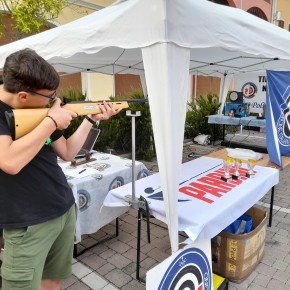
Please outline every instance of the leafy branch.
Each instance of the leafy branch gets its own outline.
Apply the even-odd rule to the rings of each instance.
[[[47,21],[50,20],[56,19],[59,15],[64,7],[68,4],[68,0],[9,0],[0,0],[0,5],[3,9],[5,11],[10,14],[13,21],[12,29],[18,31],[17,38],[21,38],[23,36],[40,32],[42,27],[47,26]],[[3,35],[3,24],[0,17],[0,36]]]

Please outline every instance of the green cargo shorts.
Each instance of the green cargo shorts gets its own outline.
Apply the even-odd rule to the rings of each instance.
[[[5,242],[5,247],[1,271],[2,281],[2,290],[39,290],[40,286],[41,280],[60,280],[68,278],[71,274],[72,270],[72,262],[74,238],[75,231],[76,213],[75,205],[73,205],[70,210],[63,215],[55,219],[40,224],[18,229],[8,230],[4,229],[3,235]]]

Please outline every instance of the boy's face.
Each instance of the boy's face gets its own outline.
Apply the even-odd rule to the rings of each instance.
[[[54,91],[43,89],[44,90],[32,91],[21,92],[18,94],[23,94],[24,97],[25,95],[25,107],[28,108],[36,108],[45,107],[49,102],[53,101],[56,97],[56,91]]]

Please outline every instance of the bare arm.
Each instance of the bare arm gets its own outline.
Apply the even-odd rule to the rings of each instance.
[[[26,165],[30,162],[39,151],[42,147],[47,139],[55,129],[55,126],[53,122],[46,117],[35,129],[25,136],[15,141],[13,141],[11,137],[7,135],[1,135],[0,138],[1,149],[0,154],[0,168],[5,172],[9,174],[16,174]]]
[[[49,136],[56,130],[56,126],[52,119],[48,118],[44,118],[44,119],[36,128],[26,135],[14,141],[13,141],[11,137],[6,135],[1,135],[0,138],[1,149],[0,152],[0,169],[9,174],[16,174],[33,159],[40,150]],[[65,129],[70,123],[72,119],[76,114],[70,111],[60,108],[60,101],[61,100],[57,99],[54,104],[48,115],[52,116],[56,121],[59,129]]]
[[[73,160],[81,148],[85,141],[91,129],[92,125],[89,121],[85,119],[75,132],[66,140],[63,136],[54,142],[52,144],[54,150],[58,156],[67,161]],[[104,103],[101,107],[102,113],[99,114],[91,115],[90,118],[95,121],[100,120],[106,120],[115,115],[119,113],[122,109],[115,109],[108,103],[104,102]]]

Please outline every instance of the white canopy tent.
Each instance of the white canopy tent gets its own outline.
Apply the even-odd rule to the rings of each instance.
[[[202,0],[120,0],[111,6],[70,23],[22,40],[0,47],[0,68],[2,68],[6,57],[13,52],[26,47],[32,48],[52,64],[60,72],[70,73],[86,71],[93,71],[111,74],[122,73],[145,74],[161,179],[172,251],[178,251],[178,207],[177,198],[184,132],[184,128],[189,80],[189,74],[210,75],[225,77],[224,92],[228,77],[236,72],[270,69],[289,69],[290,65],[290,33],[243,11]]]

